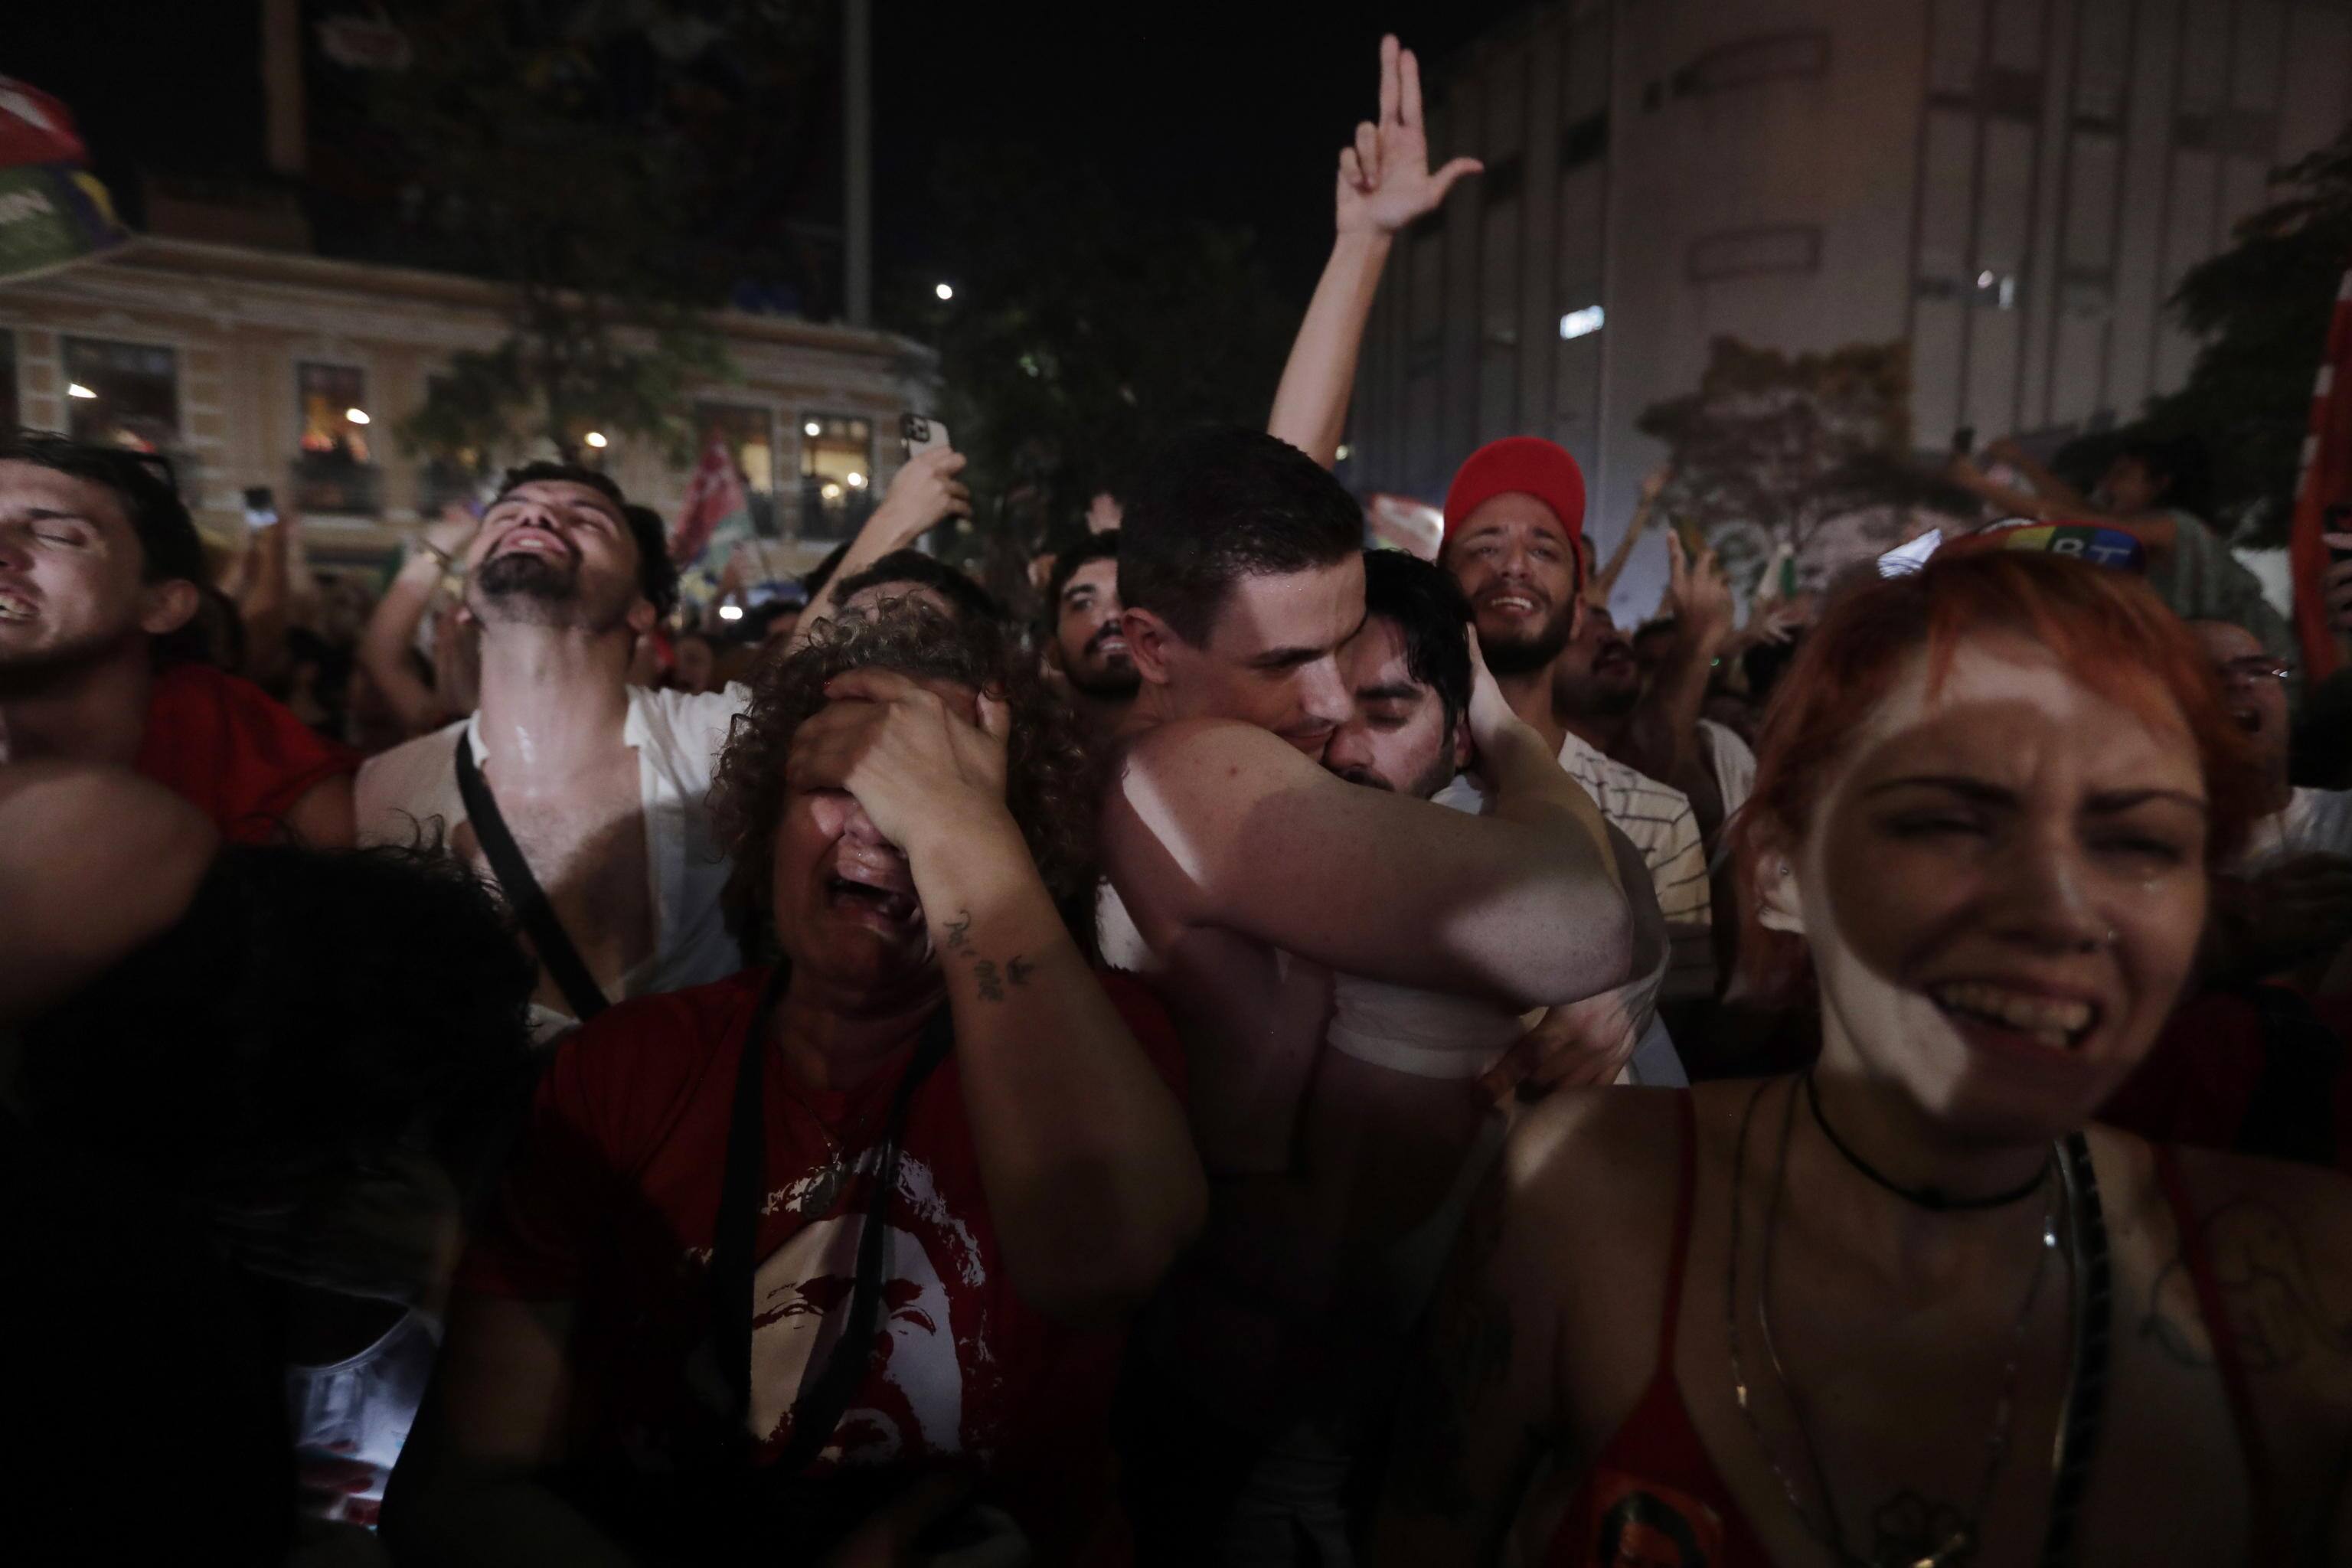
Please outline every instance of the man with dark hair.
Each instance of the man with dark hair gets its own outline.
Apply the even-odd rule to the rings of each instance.
[[[677,584],[653,513],[635,514],[609,478],[586,468],[541,462],[509,472],[466,552],[465,611],[479,627],[479,706],[473,715],[371,760],[359,775],[359,816],[364,840],[402,843],[437,821],[455,852],[494,876],[517,910],[542,971],[537,996],[543,1030],[593,1014],[608,1000],[700,984],[733,972],[741,957],[719,909],[727,869],[712,850],[705,798],[729,725],[745,700],[740,687],[703,695],[652,690],[628,681],[634,652],[673,601]]]
[[[1118,587],[1119,530],[1093,534],[1058,555],[1046,589],[1045,655],[1048,668],[1061,677],[1077,710],[1097,739],[1115,737],[1127,719],[1140,682],[1127,645]]]
[[[1106,959],[1143,974],[1175,1014],[1188,1051],[1195,1134],[1220,1198],[1204,1247],[1172,1279],[1145,1329],[1134,1402],[1133,1504],[1149,1561],[1195,1563],[1249,1550],[1270,1530],[1291,1551],[1288,1516],[1271,1523],[1258,1496],[1296,1485],[1301,1465],[1328,1480],[1328,1455],[1300,1456],[1298,1369],[1277,1351],[1324,1303],[1292,1262],[1331,1247],[1334,1215],[1295,1202],[1300,1121],[1325,1040],[1335,974],[1369,975],[1520,1010],[1584,998],[1621,983],[1633,948],[1629,917],[1597,813],[1484,677],[1466,705],[1470,742],[1501,787],[1497,812],[1481,818],[1347,783],[1321,766],[1328,744],[1353,710],[1339,656],[1367,619],[1361,512],[1338,481],[1291,446],[1259,432],[1215,430],[1176,442],[1127,495],[1118,566],[1126,638],[1141,679],[1133,728],[1104,808],[1103,855],[1111,887],[1100,911]]]
[[[205,576],[201,540],[160,458],[28,433],[0,444],[0,760],[54,758],[130,766],[194,802],[226,837],[255,843],[285,834],[315,845],[347,845],[352,837],[352,772],[358,759],[312,734],[295,716],[254,686],[192,658]]]
[[[1002,605],[992,594],[963,572],[918,550],[895,551],[835,585],[835,603],[842,617],[872,614],[883,602],[908,599],[925,603],[954,620],[1002,621],[1004,617]]]

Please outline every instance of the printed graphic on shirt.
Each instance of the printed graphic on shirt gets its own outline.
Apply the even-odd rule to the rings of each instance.
[[[1720,1560],[1722,1531],[1718,1518],[1706,1505],[1675,1489],[1621,1472],[1602,1469],[1593,1476],[1594,1536],[1576,1568],[1703,1568]]]
[[[986,1271],[972,1229],[949,1209],[929,1164],[902,1150],[885,1234],[874,1337],[866,1351],[866,1373],[817,1460],[823,1464],[877,1465],[945,1455],[985,1457],[986,1438],[966,1427],[976,1380],[994,1373],[984,1344]],[[853,1313],[859,1246],[878,1150],[868,1149],[844,1173],[831,1165],[769,1195],[765,1211],[814,1215],[761,1263],[754,1273],[749,1433],[771,1451],[791,1442],[793,1406],[829,1363]],[[715,1360],[707,1343],[695,1356],[688,1374],[707,1408],[723,1410]],[[698,1250],[691,1261],[707,1268],[709,1255]]]

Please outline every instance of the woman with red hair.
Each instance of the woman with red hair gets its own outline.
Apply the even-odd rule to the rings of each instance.
[[[2344,1563],[2352,1560],[2352,1187],[2332,1173],[2155,1147],[2089,1120],[2147,1051],[2188,980],[2206,913],[2209,868],[2242,839],[2253,805],[2246,755],[2197,643],[2139,581],[2058,559],[1999,552],[1941,560],[1835,605],[1809,639],[1764,722],[1755,795],[1735,831],[1756,950],[1778,977],[1807,985],[1821,1016],[1821,1058],[1807,1073],[1674,1091],[1620,1089],[1555,1096],[1522,1125],[1430,1326],[1431,1363],[1403,1414],[1376,1553],[1381,1563],[1829,1564]]]

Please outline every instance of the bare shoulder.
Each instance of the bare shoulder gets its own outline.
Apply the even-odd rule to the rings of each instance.
[[[467,721],[462,720],[377,754],[362,764],[354,783],[354,808],[361,843],[405,843],[415,837],[419,817],[451,809],[455,795],[454,746]]]
[[[1612,1086],[1557,1090],[1520,1113],[1507,1142],[1501,1172],[1511,1205],[1544,1227],[1647,1225],[1670,1207],[1679,1184],[1683,1089]]]
[[[2352,1413],[2352,1179],[2319,1167],[2182,1148],[2174,1154],[2200,1241],[2251,1373],[2297,1373],[2309,1391]]]
[[[1217,719],[1184,719],[1160,723],[1134,737],[1125,747],[1119,772],[1122,786],[1131,788],[1136,781],[1163,783],[1201,776],[1231,776],[1230,769],[1279,765],[1287,758],[1311,767],[1302,754],[1265,729],[1234,721]]]

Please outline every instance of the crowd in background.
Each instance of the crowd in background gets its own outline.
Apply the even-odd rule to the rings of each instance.
[[[592,468],[539,460],[430,528],[374,603],[306,581],[295,518],[217,574],[166,469],[138,455],[26,432],[0,444],[0,1215],[5,1232],[0,1535],[28,1562],[1570,1564],[2352,1563],[2352,817],[2341,684],[2301,682],[2284,626],[2196,508],[2193,452],[2133,447],[2084,492],[2003,444],[1951,474],[1983,507],[1810,592],[1738,595],[1712,551],[1673,527],[1656,611],[1621,628],[1613,592],[1664,483],[1598,560],[1574,458],[1532,435],[1462,455],[1434,559],[1366,548],[1363,508],[1331,474],[1367,313],[1392,241],[1477,165],[1428,166],[1414,58],[1388,40],[1376,115],[1339,156],[1335,246],[1263,430],[1181,431],[1018,582],[984,584],[918,544],[972,504],[953,450],[913,452],[862,531],[767,610],[709,626],[681,611],[663,521]]]

